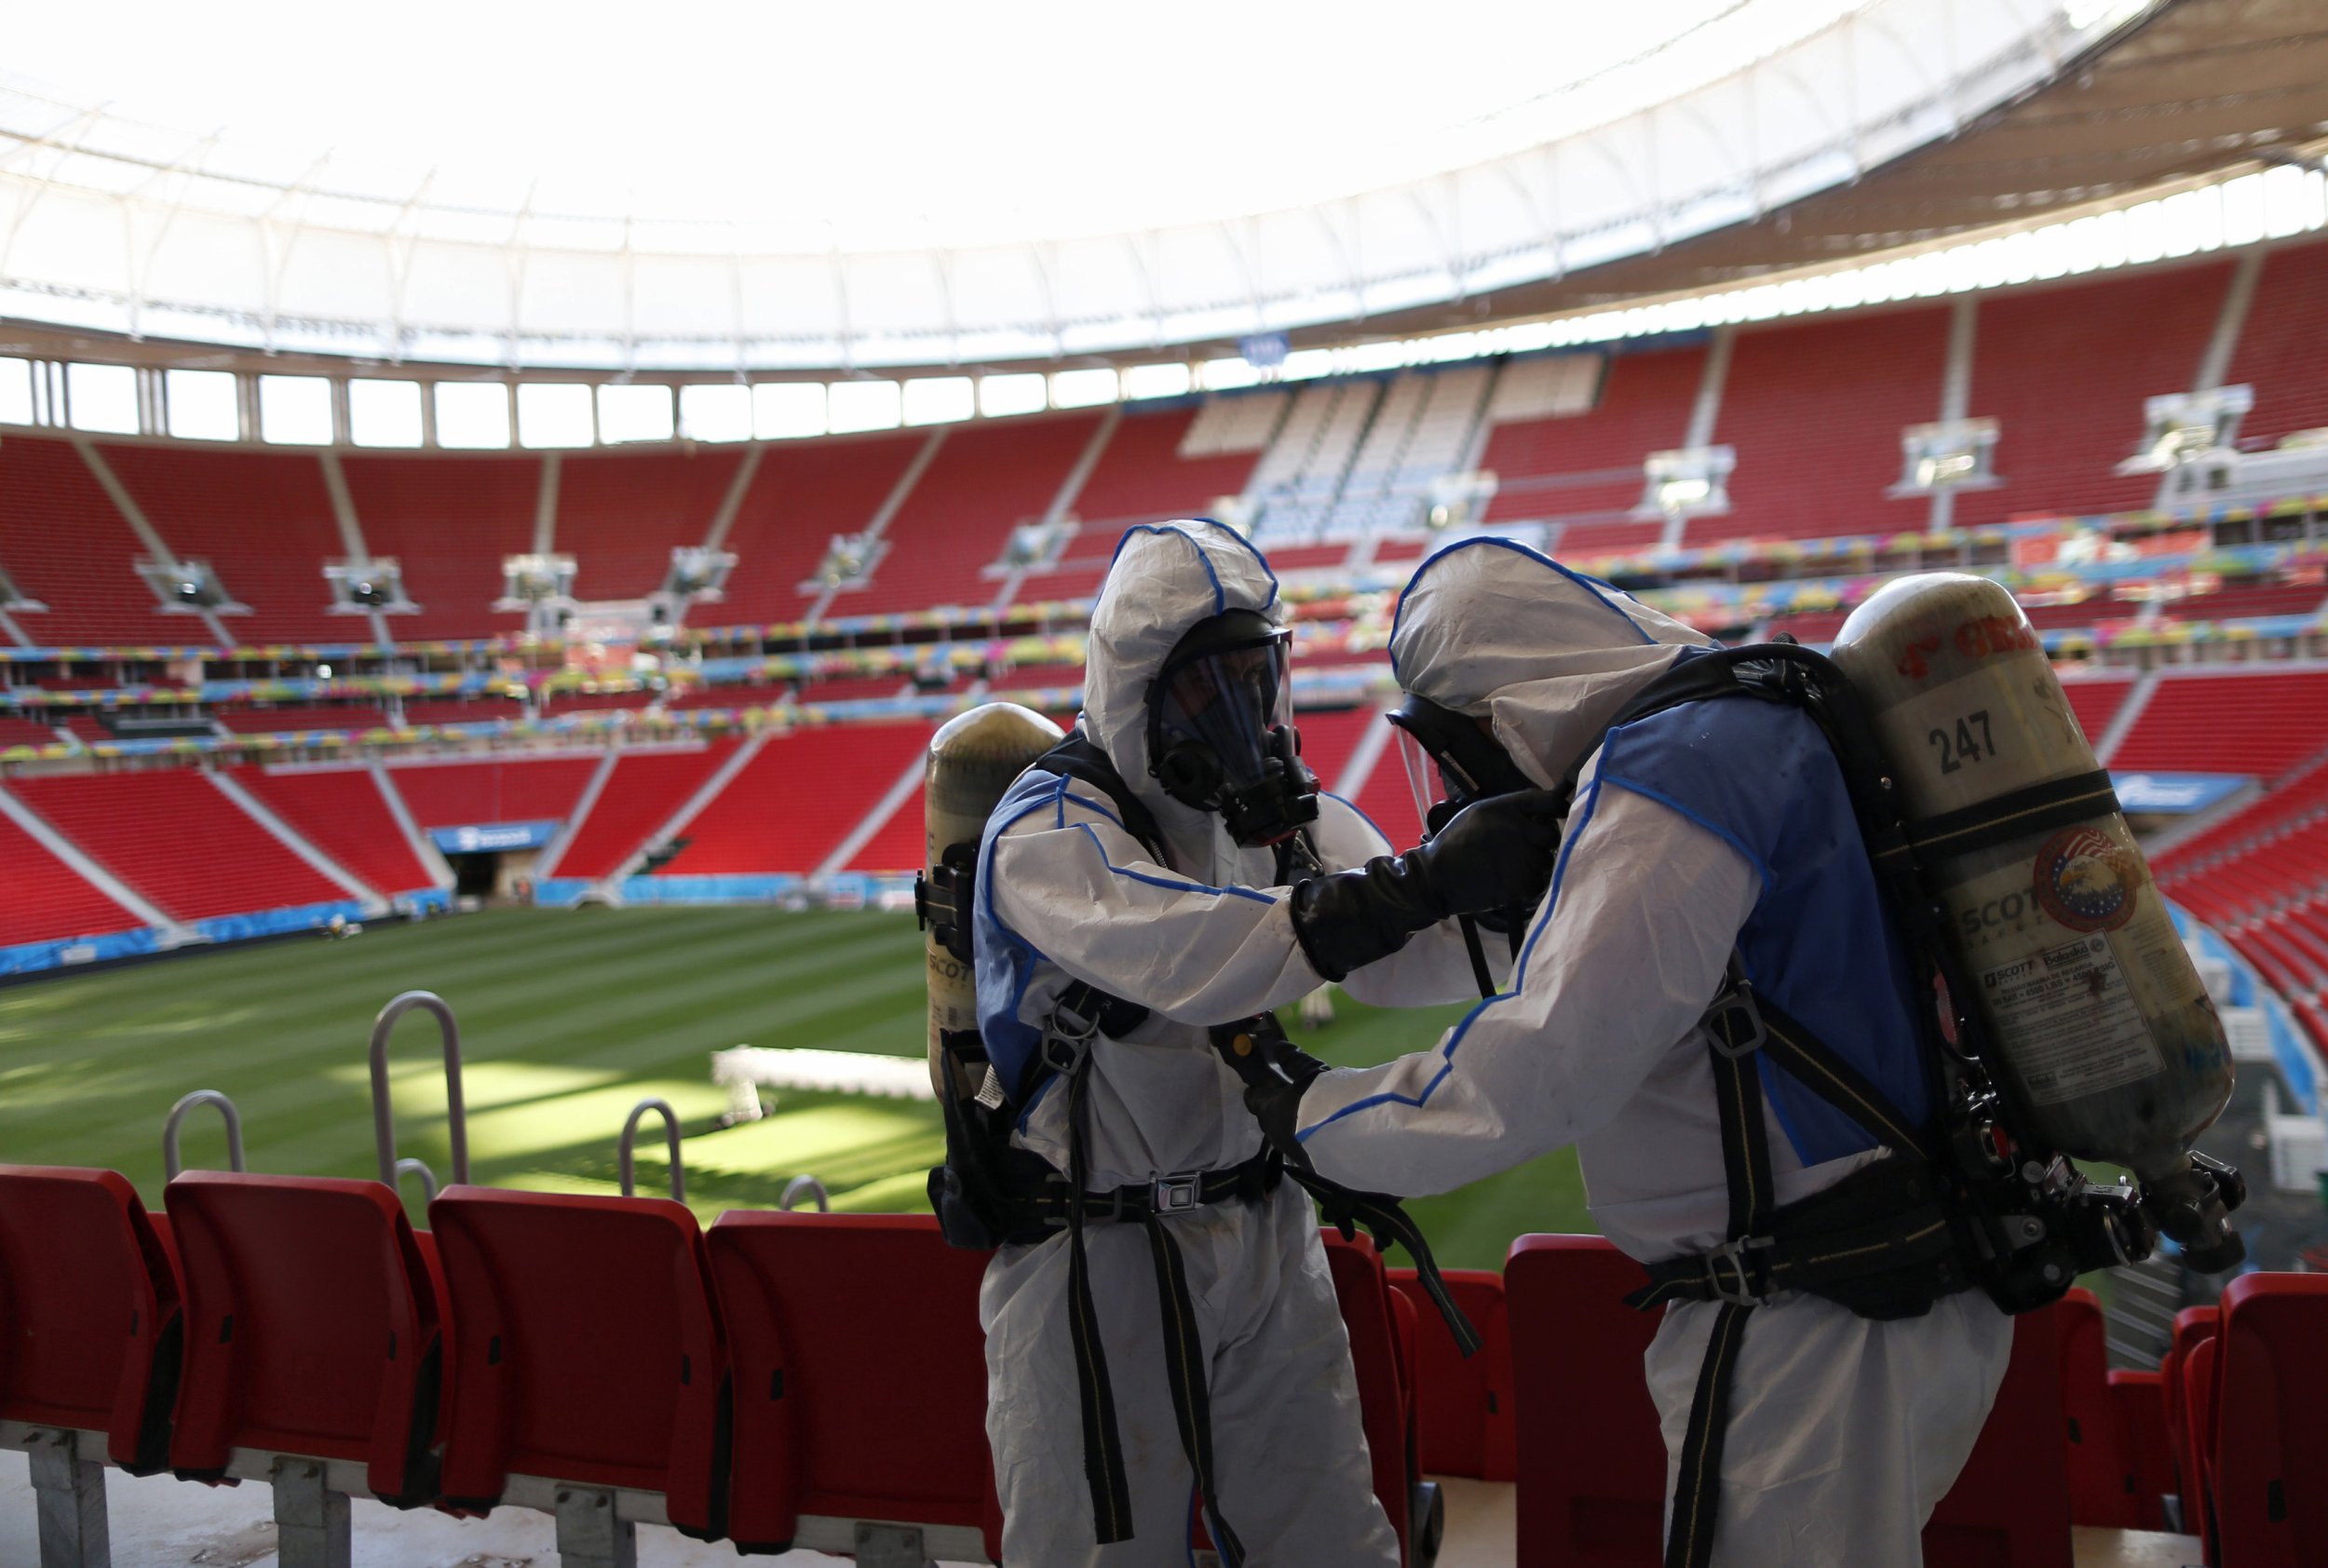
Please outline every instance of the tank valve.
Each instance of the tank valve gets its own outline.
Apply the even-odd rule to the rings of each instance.
[[[2179,1244],[2186,1265],[2201,1273],[2219,1273],[2233,1268],[2246,1258],[2243,1241],[2227,1218],[2245,1197],[2245,1182],[2233,1168],[2194,1151],[2186,1168],[2159,1180],[2145,1183],[2144,1207],[2161,1231]]]

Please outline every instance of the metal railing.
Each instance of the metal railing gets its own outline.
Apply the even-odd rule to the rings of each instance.
[[[656,1097],[641,1101],[629,1114],[623,1128],[618,1145],[619,1185],[623,1197],[634,1196],[634,1144],[641,1118],[650,1111],[659,1114],[663,1123],[669,1160],[669,1194],[674,1201],[684,1202],[684,1180],[678,1117],[668,1102]]]
[[[161,1136],[166,1180],[174,1180],[183,1169],[179,1146],[181,1125],[187,1112],[199,1104],[216,1107],[225,1126],[229,1169],[239,1174],[247,1169],[239,1113],[230,1098],[221,1091],[206,1089],[193,1091],[181,1098],[167,1114]]]
[[[401,1017],[417,1007],[436,1018],[441,1038],[447,1090],[447,1114],[453,1184],[467,1184],[469,1175],[459,1030],[451,1008],[441,998],[426,991],[409,991],[395,997],[380,1012],[371,1032],[369,1054],[378,1180],[394,1188],[408,1171],[422,1177],[425,1194],[432,1198],[439,1188],[432,1170],[419,1158],[398,1159],[386,1059],[389,1038]]]

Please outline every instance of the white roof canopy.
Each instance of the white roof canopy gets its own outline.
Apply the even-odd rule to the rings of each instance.
[[[1184,3],[1165,12],[1031,0],[1006,6],[769,7],[739,0],[674,0],[656,8],[502,7],[421,0],[394,13],[271,3],[227,7],[50,7],[14,20],[0,96],[0,311],[64,325],[263,348],[513,366],[765,371],[989,364],[1165,349],[1454,301],[1656,249],[1832,186],[1956,129],[2151,7],[2133,0],[1632,0],[1627,7]]]

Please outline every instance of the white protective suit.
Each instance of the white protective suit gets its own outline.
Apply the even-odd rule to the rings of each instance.
[[[1082,784],[1017,818],[996,836],[980,886],[995,920],[1037,954],[1016,1016],[1039,1025],[1061,992],[1077,979],[1152,1010],[1139,1028],[1092,1041],[1086,1126],[1092,1191],[1239,1166],[1263,1146],[1239,1081],[1211,1047],[1207,1028],[1298,1001],[1322,982],[1298,945],[1272,851],[1238,846],[1216,817],[1174,802],[1148,774],[1145,693],[1169,654],[1190,627],[1228,608],[1280,616],[1275,578],[1252,547],[1217,523],[1185,522],[1130,530],[1119,548],[1093,613],[1080,729],[1103,750],[1163,831],[1171,863],[1160,866]],[[1221,1508],[1256,1566],[1396,1564],[1397,1541],[1375,1496],[1346,1333],[1309,1197],[1290,1181],[1259,1203],[1222,1203],[1165,1219],[1183,1251],[1207,1358]],[[1193,1488],[1167,1387],[1156,1267],[1141,1224],[1091,1223],[1087,1230],[1090,1274],[1131,1489],[1133,1539],[1096,1546],[1067,1309],[1066,1237],[1000,1249],[987,1273],[981,1301],[990,1377],[988,1427],[1005,1521],[1004,1558],[1040,1568],[1184,1564]],[[1445,921],[1342,983],[1361,1001],[1415,1005],[1477,994],[1458,929]],[[1359,866],[1390,848],[1355,807],[1323,795],[1312,839],[1326,870]],[[1016,1142],[1068,1168],[1067,1094],[1056,1077],[1023,1116]]]
[[[1642,1263],[1701,1251],[1725,1240],[1729,1214],[1713,1080],[1700,1022],[1771,872],[1700,822],[1602,771],[1598,748],[1581,776],[1551,892],[1531,927],[1510,991],[1482,1004],[1436,1048],[1380,1067],[1325,1073],[1302,1096],[1298,1136],[1320,1175],[1358,1187],[1415,1196],[1446,1191],[1574,1142],[1578,1147],[1591,1210],[1604,1234]],[[1874,1322],[1819,1297],[1786,1294],[1750,1315],[1734,1376],[1712,1561],[1725,1565],[1916,1564],[1920,1529],[1956,1478],[1984,1420],[2010,1354],[2010,1321],[1975,1290],[1944,1297],[1926,1318]],[[1495,738],[1531,779],[1553,787],[1630,699],[1703,637],[1623,595],[1505,540],[1454,546],[1421,567],[1403,599],[1391,649],[1402,687],[1452,710],[1491,721]],[[1684,1301],[1669,1307],[1644,1363],[1669,1451],[1668,1502],[1716,1304]],[[1770,1101],[1764,1113],[1780,1204],[1799,1200],[1877,1155],[1870,1151],[1805,1168]]]

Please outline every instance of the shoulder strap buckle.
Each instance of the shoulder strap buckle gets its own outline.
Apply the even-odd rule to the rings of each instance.
[[[1773,1238],[1765,1235],[1730,1238],[1701,1254],[1706,1286],[1714,1299],[1740,1306],[1754,1306],[1767,1300],[1767,1287],[1758,1282],[1754,1261],[1748,1253],[1767,1250],[1775,1244]]]
[[[1746,1058],[1763,1048],[1768,1039],[1767,1027],[1753,998],[1752,987],[1734,956],[1723,988],[1701,1018],[1699,1026],[1706,1034],[1712,1049],[1727,1060]]]

